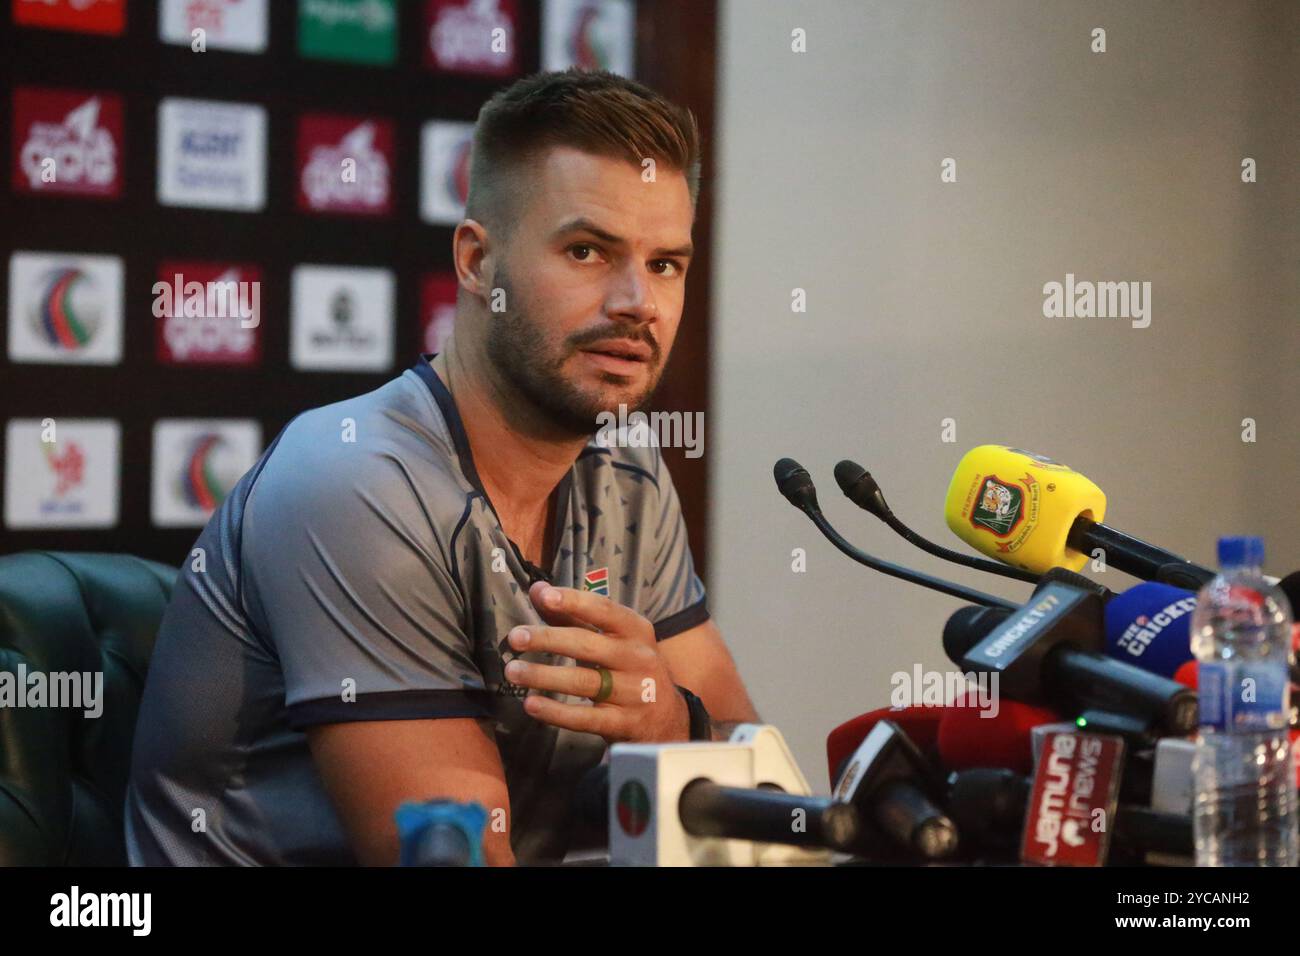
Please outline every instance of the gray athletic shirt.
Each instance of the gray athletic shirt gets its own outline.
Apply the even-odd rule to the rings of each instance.
[[[211,517],[184,566],[160,628],[139,713],[125,815],[128,854],[131,864],[354,864],[356,859],[311,759],[304,728],[342,721],[481,717],[494,729],[510,797],[511,843],[520,863],[555,861],[564,854],[570,797],[577,781],[604,756],[602,738],[553,728],[525,714],[520,689],[504,679],[503,666],[513,655],[504,639],[514,625],[543,622],[526,595],[534,580],[601,591],[653,621],[660,641],[707,620],[704,589],[695,573],[678,499],[658,449],[587,446],[556,489],[553,561],[546,573],[526,561],[504,532],[482,488],[452,396],[423,355],[414,367],[371,393],[305,412],[287,425]],[[529,651],[525,660],[573,664],[573,660]]]

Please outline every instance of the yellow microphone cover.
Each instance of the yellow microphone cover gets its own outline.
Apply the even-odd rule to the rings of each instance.
[[[1001,445],[981,445],[969,451],[958,464],[946,497],[945,518],[950,529],[961,539],[980,552],[1009,565],[1040,574],[1057,565],[1079,572],[1089,556],[1069,548],[1066,539],[1076,519],[1082,515],[1098,523],[1104,521],[1106,502],[1104,493],[1091,480],[1055,460],[1012,447]]]

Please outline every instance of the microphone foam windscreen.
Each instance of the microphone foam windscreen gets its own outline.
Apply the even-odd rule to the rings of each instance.
[[[1198,663],[1194,658],[1180,665],[1173,675],[1173,679],[1179,683],[1193,690],[1198,690],[1199,678]]]
[[[1195,606],[1196,595],[1190,591],[1155,582],[1143,582],[1117,595],[1105,606],[1106,655],[1165,677],[1173,677],[1181,665],[1193,657],[1190,647],[1190,629],[1191,613]]]
[[[1041,724],[1058,722],[1062,719],[1055,711],[1017,701],[1000,699],[996,711],[970,707],[949,708],[939,727],[937,748],[945,771],[979,768],[1006,768],[1025,775],[1032,772],[1033,762],[1031,730]]]

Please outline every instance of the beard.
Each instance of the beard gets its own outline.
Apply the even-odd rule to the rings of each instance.
[[[563,339],[548,335],[542,325],[530,318],[502,266],[498,273],[497,284],[504,294],[508,309],[502,313],[488,312],[490,324],[486,348],[489,359],[507,385],[539,410],[554,427],[575,436],[594,434],[598,428],[598,416],[605,412],[617,413],[619,403],[626,405],[629,411],[645,410],[658,383],[661,366],[661,349],[648,328],[633,326],[604,326],[576,332]],[[645,343],[652,352],[647,364],[648,379],[644,387],[631,396],[616,388],[625,382],[621,376],[603,371],[597,378],[612,388],[596,389],[584,387],[565,377],[563,370],[565,362],[583,348],[612,339],[623,339]]]

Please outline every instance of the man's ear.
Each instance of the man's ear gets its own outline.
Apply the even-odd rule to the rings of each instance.
[[[490,241],[486,228],[476,220],[466,218],[457,225],[453,238],[453,261],[460,287],[485,303],[491,292],[490,263],[484,263],[490,252]]]

